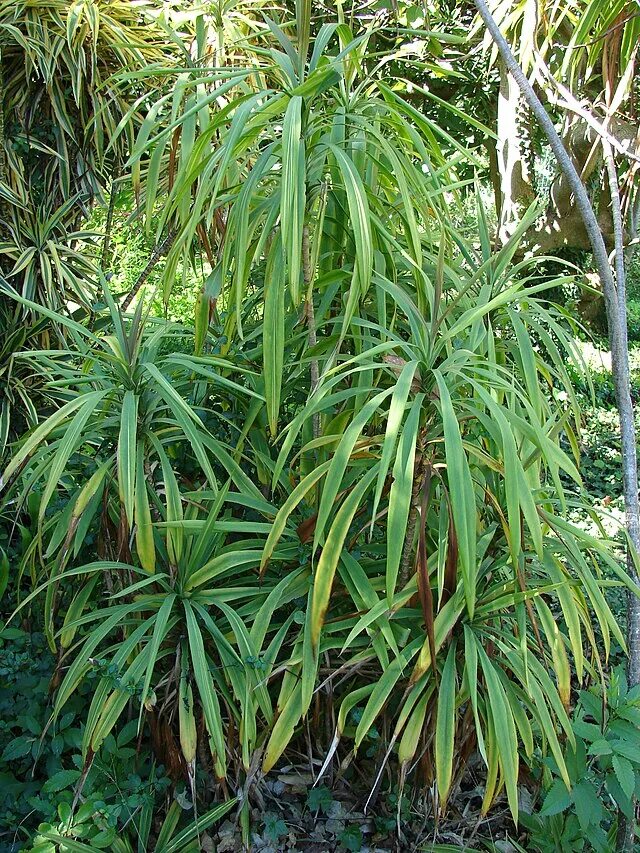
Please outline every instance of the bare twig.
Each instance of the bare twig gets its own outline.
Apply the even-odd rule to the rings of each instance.
[[[100,263],[102,272],[106,272],[107,265],[111,262],[111,237],[116,195],[116,186],[119,175],[119,167],[116,162],[113,169],[110,192],[109,202],[105,225],[105,230]]]
[[[121,308],[123,312],[127,310],[129,306],[140,290],[146,282],[149,276],[159,259],[168,253],[173,245],[178,235],[178,228],[173,228],[168,233],[166,237],[162,243],[156,245],[153,250],[148,262],[122,303]]]

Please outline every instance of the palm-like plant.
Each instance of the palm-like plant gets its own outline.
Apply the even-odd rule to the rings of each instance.
[[[238,521],[233,515],[233,506],[250,506],[265,517],[276,511],[258,492],[228,492],[228,483],[215,498],[209,489],[186,494],[184,509],[171,474],[164,483],[168,502],[154,526],[161,565],[153,576],[123,563],[98,561],[59,576],[88,578],[69,608],[59,636],[66,648],[80,627],[97,623],[79,646],[58,691],[55,712],[59,712],[95,662],[96,648],[117,674],[101,681],[89,709],[83,744],[84,758],[89,764],[133,696],[138,696],[157,726],[162,722],[165,737],[171,738],[171,723],[178,723],[173,739],[166,742],[162,760],[171,768],[182,763],[193,786],[195,780],[196,736],[197,721],[194,696],[199,700],[216,778],[226,778],[228,757],[237,758],[248,771],[254,752],[272,723],[274,712],[267,684],[296,614],[294,607],[286,618],[280,615],[284,606],[307,593],[309,569],[284,572],[276,583],[273,576],[257,590],[254,582],[268,521]],[[142,577],[119,591],[108,605],[83,616],[77,601],[85,601],[106,571]],[[284,546],[274,555],[278,563],[295,559],[296,547]]]
[[[376,276],[378,297],[362,307],[372,328],[381,300],[397,321],[364,352],[325,372],[307,405],[287,428],[274,475],[275,487],[305,424],[320,413],[323,425],[321,436],[300,448],[294,459],[313,453],[316,466],[281,505],[262,558],[265,567],[275,544],[285,535],[292,511],[305,499],[315,506],[317,485],[322,482],[316,514],[312,518],[313,553],[317,553],[310,602],[296,660],[300,681],[286,697],[265,754],[265,770],[274,765],[307,709],[316,688],[318,661],[335,653],[341,672],[367,664],[376,674],[366,688],[357,678],[354,692],[344,697],[331,759],[351,707],[364,706],[354,736],[356,750],[385,708],[395,721],[387,757],[397,743],[403,779],[417,751],[433,756],[421,766],[433,768],[442,805],[472,749],[478,748],[487,765],[486,810],[503,785],[516,818],[519,752],[530,758],[538,738],[552,751],[568,782],[558,733],[573,738],[568,717],[573,671],[580,681],[586,668],[596,676],[601,666],[590,611],[595,615],[607,655],[611,633],[622,646],[625,640],[604,596],[599,566],[603,562],[630,588],[634,588],[604,543],[586,535],[563,516],[567,506],[561,475],[580,482],[575,463],[558,444],[563,433],[574,448],[579,415],[564,361],[578,357],[561,314],[538,297],[550,283],[535,284],[531,262],[511,263],[520,234],[496,255],[489,250],[488,232],[482,231],[482,256],[470,252],[459,262],[442,261],[431,273],[430,313],[419,310],[408,269],[399,282]],[[554,397],[560,388],[573,403],[568,409]]]
[[[129,536],[134,529],[137,555],[146,572],[153,573],[156,557],[151,525],[153,470],[158,465],[166,477],[171,477],[170,457],[185,440],[198,466],[193,481],[217,491],[220,478],[230,478],[238,486],[255,488],[234,460],[224,442],[210,433],[203,420],[216,416],[215,388],[224,389],[226,407],[234,396],[261,398],[251,387],[251,373],[244,373],[245,387],[227,377],[230,365],[217,357],[195,358],[168,348],[186,333],[177,327],[150,328],[140,306],[131,320],[124,320],[105,286],[103,291],[109,307],[106,330],[91,332],[84,326],[16,295],[15,301],[55,320],[70,335],[67,349],[25,351],[14,355],[14,359],[29,366],[35,375],[43,376],[43,388],[56,405],[51,414],[20,444],[3,473],[2,484],[10,493],[14,477],[27,465],[33,472],[32,486],[40,487],[39,523],[43,525],[51,499],[62,492],[68,494],[67,508],[47,548],[50,555],[63,544],[62,565],[70,555],[69,548],[77,553],[93,516],[102,508],[102,525],[106,535],[105,552],[120,558],[129,554]],[[93,473],[80,489],[70,459],[86,460]],[[217,459],[221,466],[216,471],[211,459]],[[171,494],[167,480],[164,493]]]
[[[146,164],[145,196],[148,217],[162,198],[159,232],[174,228],[176,236],[167,264],[172,270],[184,254],[188,258],[195,240],[203,241],[214,267],[208,291],[227,309],[226,337],[242,336],[242,306],[248,298],[263,304],[268,330],[262,355],[271,433],[277,430],[286,313],[304,309],[310,346],[316,338],[315,327],[337,310],[344,319],[339,333],[344,335],[369,289],[374,268],[394,278],[396,240],[401,240],[423,304],[422,243],[439,238],[445,202],[442,194],[453,185],[455,158],[447,160],[438,146],[438,129],[365,69],[368,30],[354,37],[346,23],[324,24],[310,46],[309,21],[303,12],[297,40],[290,39],[273,21],[266,19],[278,49],[255,48],[256,59],[247,69],[220,69],[214,74],[184,73],[175,90],[152,106],[138,136],[131,158],[134,170]],[[462,155],[464,148],[453,140],[447,140]],[[263,285],[259,271],[267,259]]]
[[[6,271],[7,280],[28,300],[47,305],[54,310],[65,309],[71,303],[89,312],[95,293],[95,283],[97,279],[97,268],[90,254],[92,242],[97,235],[87,231],[67,231],[66,224],[71,212],[77,204],[77,198],[71,198],[53,213],[44,208],[32,211],[15,210],[11,220],[6,223],[6,236],[0,242],[0,262]]]
[[[58,407],[20,442],[2,476],[6,507],[18,506],[28,490],[37,492],[38,532],[25,558],[36,578],[41,557],[46,567],[45,577],[21,607],[45,590],[45,627],[51,646],[60,650],[60,672],[72,648],[75,657],[58,689],[56,714],[93,666],[96,649],[109,658],[111,676],[102,680],[89,711],[83,747],[87,767],[132,698],[140,695],[149,715],[168,732],[176,721],[176,739],[166,739],[162,758],[169,767],[185,767],[192,785],[195,779],[196,718],[193,691],[202,708],[216,777],[226,777],[227,754],[234,755],[230,731],[238,732],[238,754],[247,771],[261,727],[268,730],[274,714],[265,684],[295,616],[293,610],[276,629],[273,612],[308,592],[308,569],[275,575],[257,591],[252,582],[275,510],[238,462],[236,450],[223,439],[228,427],[234,398],[261,401],[252,374],[244,370],[241,384],[228,377],[231,365],[222,358],[189,356],[170,347],[192,337],[188,330],[144,320],[141,302],[133,318],[123,318],[104,286],[109,312],[95,323],[93,331],[61,315],[56,321],[69,337],[68,349],[24,352],[16,356],[45,378],[45,388]],[[87,553],[86,534],[98,529],[98,559],[71,569],[68,565]],[[105,608],[90,605],[104,583],[113,600]],[[249,508],[264,520],[241,521],[236,518],[239,507]],[[51,318],[54,313],[14,294],[18,302]],[[276,561],[295,559],[295,551],[284,545]],[[83,581],[70,597],[65,595],[71,578]],[[67,599],[64,619],[56,631],[62,598]],[[53,515],[47,512],[53,497],[63,506]],[[91,628],[79,645],[77,634]],[[165,695],[156,709],[155,695]]]
[[[115,140],[117,126],[137,95],[112,79],[114,74],[133,64],[150,64],[168,55],[160,45],[149,5],[107,0],[70,2],[22,0],[0,4],[0,273],[25,298],[58,311],[90,310],[96,291],[97,272],[92,250],[95,236],[82,231],[81,224],[91,206],[121,167],[126,152],[127,134]],[[1,298],[0,311],[20,325],[32,324],[34,315]],[[56,340],[56,332],[43,330],[42,345],[49,346]],[[14,409],[22,418],[29,413],[29,406],[15,406],[21,395],[14,395]]]
[[[526,71],[533,71],[539,58],[543,59],[557,78],[571,87],[577,96],[590,91],[594,101],[602,95],[609,104],[614,99],[618,110],[632,92],[640,24],[633,4],[623,0],[607,4],[599,0],[574,0],[561,8],[545,3],[539,8],[523,5],[517,6],[507,2],[494,4],[497,19],[519,43],[521,61]]]
[[[117,126],[129,107],[131,96],[112,80],[113,74],[125,68],[160,61],[163,55],[148,5],[138,3],[135,7],[120,0],[93,0],[68,3],[57,0],[22,0],[0,3],[0,53],[3,84],[2,107],[4,136],[0,141],[3,152],[4,174],[0,174],[0,180],[31,205],[35,199],[55,207],[77,195],[82,203],[98,195],[109,177],[107,151],[111,149],[110,158],[122,158],[123,149],[112,143]],[[82,206],[77,204],[75,212],[75,223]]]
[[[343,21],[323,26],[311,42],[310,4],[300,2],[295,40],[269,20],[269,49],[251,47],[249,69],[184,70],[175,92],[154,103],[141,127],[131,159],[144,189],[147,215],[161,208],[160,231],[173,233],[165,281],[200,241],[212,264],[188,355],[173,352],[172,329],[143,322],[142,303],[125,319],[104,290],[110,311],[92,329],[61,317],[71,343],[66,351],[24,356],[24,362],[44,372],[61,405],[17,445],[4,475],[9,501],[40,488],[39,533],[27,556],[36,588],[22,606],[46,589],[45,621],[50,642],[73,659],[57,691],[58,712],[101,653],[108,662],[88,715],[83,746],[86,765],[133,698],[155,724],[162,720],[170,750],[194,786],[197,731],[206,732],[214,774],[245,784],[274,767],[313,708],[319,716],[326,685],[340,703],[333,743],[315,742],[327,766],[349,732],[357,750],[383,713],[391,726],[385,757],[397,756],[402,783],[419,754],[423,782],[436,784],[442,808],[473,749],[487,767],[485,809],[503,788],[516,818],[519,762],[549,749],[563,773],[562,739],[572,737],[566,712],[575,682],[599,673],[612,638],[625,643],[603,593],[603,564],[630,586],[604,538],[597,542],[566,521],[567,507],[579,502],[564,482],[579,484],[576,443],[581,415],[567,371],[567,360],[579,361],[562,312],[545,302],[544,290],[559,283],[538,280],[531,261],[515,261],[521,237],[537,213],[532,209],[508,243],[494,253],[480,203],[477,215],[478,245],[470,245],[455,228],[449,208],[457,204],[456,158],[467,155],[455,140],[445,140],[456,157],[444,157],[433,125],[364,68],[369,30],[353,34]],[[83,552],[84,534],[96,522],[107,544],[96,561]],[[56,608],[62,585],[73,578],[86,579],[62,611]],[[103,580],[111,597],[107,606],[84,612]],[[77,453],[95,460],[89,473],[73,469]],[[65,506],[49,519],[46,509],[56,493]],[[54,567],[41,575],[40,558]]]

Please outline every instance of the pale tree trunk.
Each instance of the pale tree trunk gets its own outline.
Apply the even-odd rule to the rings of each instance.
[[[630,394],[628,399],[623,400],[624,410],[620,407],[623,474],[627,530],[635,549],[640,552],[640,505],[638,497],[638,484],[634,414]],[[603,147],[610,190],[615,247],[615,267],[617,287],[618,310],[624,321],[621,331],[623,339],[622,344],[628,361],[628,350],[626,312],[626,282],[623,226],[618,179],[613,152],[609,143],[603,139]],[[630,685],[640,684],[640,601],[635,595],[629,594],[628,601],[628,623],[627,627],[629,651],[629,663],[628,668]],[[640,583],[634,563],[629,554],[628,568],[636,583]]]
[[[499,176],[501,202],[500,206],[498,238],[500,243],[506,243],[513,233],[526,210],[534,199],[533,177],[528,168],[529,160],[527,147],[523,143],[523,120],[527,106],[517,85],[501,61],[500,76],[500,86],[498,99],[496,152]]]
[[[524,212],[537,197],[533,167],[531,112],[523,93],[513,77],[507,72],[504,61],[500,60],[501,73],[496,125],[495,162],[498,172],[497,178],[491,176],[495,191],[497,184],[500,202],[496,205],[498,217],[498,243],[503,244],[508,240],[520,221]],[[535,224],[524,234],[524,244],[530,249],[540,254],[549,254],[564,247],[575,249],[590,249],[590,242],[580,210],[576,204],[570,181],[561,169],[552,177],[546,208]],[[603,160],[597,121],[586,121],[587,116],[568,109],[556,93],[545,92],[549,102],[564,111],[563,124],[560,135],[565,148],[584,185],[601,168]],[[612,123],[610,130],[619,144],[633,151],[640,144],[635,131],[623,122]],[[605,179],[600,196],[604,216],[599,218],[606,242],[613,246],[608,186]]]
[[[637,463],[633,408],[630,404],[628,410],[624,412],[620,409],[623,474],[627,531],[636,551],[640,550],[640,510],[638,495]],[[618,309],[625,322],[622,332],[624,350],[628,350],[626,315],[626,281],[623,225],[618,178],[613,151],[608,141],[603,140],[602,145],[610,192],[615,248],[615,266],[617,289]],[[631,685],[640,684],[640,600],[629,591],[627,607],[627,640],[629,649],[628,678]],[[634,825],[621,815],[618,836],[618,848],[630,852],[634,846]],[[629,572],[638,585],[640,581],[632,555],[628,553],[627,561]],[[622,429],[622,422],[630,420],[630,429]]]
[[[640,554],[640,519],[634,414],[630,390],[625,293],[623,239],[617,179],[613,156],[608,156],[605,148],[612,206],[616,249],[616,281],[611,268],[602,232],[582,180],[545,109],[519,65],[484,0],[473,0],[508,70],[513,76],[545,134],[574,198],[588,236],[601,282],[606,305],[612,361],[612,371],[620,423],[623,484],[628,534],[632,550]],[[635,595],[628,600],[627,627],[629,647],[629,677],[631,684],[640,683],[640,603]],[[633,850],[633,827],[626,825],[623,820],[619,840],[624,850]],[[633,560],[629,559],[629,566],[633,580],[639,584]]]
[[[500,205],[498,240],[501,244],[506,243],[520,221],[524,212],[537,197],[530,161],[530,143],[523,138],[531,133],[528,127],[528,106],[519,87],[511,75],[507,74],[503,65],[498,102],[496,152],[499,175]],[[527,247],[541,254],[547,254],[562,248],[589,249],[590,243],[580,211],[577,207],[570,183],[563,172],[559,171],[552,179],[545,210],[538,220],[525,234],[524,241]],[[585,122],[573,116],[566,116],[562,132],[562,141],[575,168],[584,183],[602,163],[598,136]]]

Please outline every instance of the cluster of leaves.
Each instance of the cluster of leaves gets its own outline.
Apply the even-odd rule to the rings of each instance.
[[[0,804],[0,849],[7,851],[31,848],[23,846],[30,828],[39,825],[40,833],[69,834],[72,838],[88,843],[95,849],[112,849],[117,834],[136,812],[143,808],[153,808],[171,781],[154,769],[149,755],[139,761],[133,741],[137,731],[136,721],[123,727],[116,737],[110,736],[85,781],[82,806],[72,815],[73,792],[82,770],[81,746],[84,727],[83,717],[91,687],[89,683],[66,707],[64,713],[50,726],[49,685],[56,664],[42,633],[31,633],[15,628],[5,628],[0,634],[0,709],[2,716],[0,727],[0,786],[2,793]],[[54,843],[43,838],[34,842],[34,851],[55,851]]]
[[[552,759],[546,759],[543,775],[547,788],[542,807],[536,815],[522,815],[523,824],[530,829],[529,849],[545,853],[558,850],[592,850],[606,853],[617,848],[616,834],[619,814],[624,814],[629,820],[634,821],[634,802],[640,791],[640,687],[629,687],[622,666],[612,672],[610,682],[603,691],[602,685],[581,691],[572,722],[572,735],[567,750],[567,760],[572,786],[568,791]]]
[[[119,170],[127,151],[127,140],[136,125],[133,117],[121,138],[115,132],[137,96],[134,89],[113,78],[120,68],[159,62],[165,56],[149,5],[114,2],[3,0],[0,4],[0,274],[27,299],[65,312],[79,308],[89,311],[95,297],[99,259],[98,235],[81,226],[92,205]],[[36,410],[42,404],[33,378],[16,366],[13,356],[27,345],[35,349],[55,345],[58,331],[44,318],[0,295],[0,321],[5,332],[0,353],[0,391],[3,395],[0,416],[0,455],[4,452],[6,442],[37,421]]]
[[[610,370],[603,366],[592,366],[587,381],[570,367],[573,385],[580,398],[584,421],[584,426],[581,437],[581,470],[585,490],[596,504],[621,508],[622,483],[621,479],[619,423],[615,403],[615,391]],[[631,386],[634,399],[640,398],[640,390],[637,360],[637,350],[631,350],[632,363]]]

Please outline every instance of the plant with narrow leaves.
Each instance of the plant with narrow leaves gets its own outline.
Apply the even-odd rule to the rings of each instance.
[[[532,262],[511,263],[527,221],[502,250],[493,254],[480,212],[481,255],[464,246],[461,260],[448,259],[443,242],[438,259],[425,258],[425,311],[421,310],[413,290],[410,266],[398,282],[376,275],[367,351],[337,355],[328,336],[321,379],[308,404],[284,431],[282,447],[273,475],[276,490],[282,469],[309,453],[315,464],[282,504],[263,554],[263,568],[281,537],[294,538],[290,516],[303,500],[315,509],[310,530],[315,555],[312,591],[296,658],[299,681],[287,697],[265,752],[264,769],[272,767],[311,705],[320,659],[337,654],[343,668],[369,666],[377,675],[344,698],[327,764],[336,750],[350,709],[365,702],[354,736],[356,750],[382,712],[394,719],[386,757],[397,747],[402,782],[419,750],[429,750],[442,808],[471,750],[478,749],[487,765],[486,811],[503,785],[515,818],[520,757],[531,760],[536,743],[543,742],[556,760],[565,785],[570,783],[560,742],[574,737],[567,711],[571,702],[572,666],[579,683],[593,667],[582,646],[587,641],[591,656],[600,654],[589,611],[597,618],[607,655],[611,634],[624,647],[624,638],[604,596],[599,564],[606,564],[624,586],[634,587],[607,544],[566,521],[563,510],[575,499],[565,494],[561,474],[581,483],[575,462],[559,446],[562,433],[576,450],[580,414],[564,362],[579,358],[560,311],[540,299],[550,282],[536,283]],[[291,456],[305,425],[319,413],[322,433]],[[394,329],[375,326],[374,313],[384,303]],[[570,407],[543,393],[542,385],[564,389]]]
[[[2,93],[3,137],[0,141],[4,154],[0,184],[32,212],[40,204],[45,203],[57,210],[71,198],[76,198],[75,210],[67,211],[72,231],[89,202],[99,194],[109,178],[113,164],[122,161],[126,148],[126,135],[118,142],[115,131],[136,96],[113,78],[114,73],[123,69],[161,61],[166,55],[158,39],[161,30],[154,22],[149,4],[132,5],[120,0],[45,0],[4,0],[0,4],[0,78],[3,82]]]
[[[240,487],[253,486],[232,455],[233,448],[213,435],[204,422],[209,418],[224,420],[223,410],[234,397],[261,399],[251,387],[251,375],[245,371],[243,386],[228,377],[232,365],[217,357],[196,357],[169,349],[189,332],[163,323],[156,327],[142,315],[142,303],[132,319],[124,319],[105,286],[104,293],[110,311],[95,331],[15,295],[16,301],[47,317],[52,317],[70,337],[67,349],[25,351],[13,357],[44,373],[44,388],[58,406],[16,445],[1,477],[6,499],[21,507],[24,494],[35,488],[40,494],[38,513],[39,533],[25,557],[34,568],[43,555],[52,576],[62,571],[70,558],[78,555],[91,524],[99,523],[102,555],[125,560],[134,548],[140,565],[148,575],[155,571],[156,553],[152,522],[158,500],[154,478],[160,470],[165,500],[180,504],[171,459],[185,442],[189,450],[194,481],[215,490],[229,478]],[[56,585],[51,585],[44,613],[51,643]],[[64,510],[49,518],[48,507],[55,496],[64,498]],[[80,476],[73,470],[80,462],[85,470]],[[63,645],[68,646],[74,637],[71,631]],[[25,481],[30,487],[22,492]]]
[[[268,54],[258,45],[247,68],[220,69],[207,77],[198,70],[182,74],[173,91],[151,105],[130,157],[133,170],[148,162],[145,192],[147,221],[158,204],[163,204],[157,230],[161,235],[173,227],[176,237],[167,260],[167,288],[171,282],[171,272],[182,257],[187,263],[195,242],[203,243],[212,270],[204,286],[197,323],[206,328],[212,303],[225,305],[227,346],[244,335],[244,309],[248,301],[259,307],[264,327],[262,357],[269,426],[273,436],[277,431],[283,388],[285,345],[293,317],[304,317],[308,336],[298,338],[302,350],[313,349],[317,329],[333,311],[342,317],[336,333],[343,336],[358,317],[358,307],[370,291],[373,272],[384,270],[392,280],[399,257],[409,265],[421,294],[422,243],[436,244],[446,218],[444,192],[455,192],[455,161],[472,155],[366,69],[365,60],[371,29],[354,34],[345,22],[325,23],[311,41],[308,3],[300,3],[297,39],[290,38],[273,20],[266,18],[273,47]],[[438,145],[442,139],[458,153],[448,160]]]

